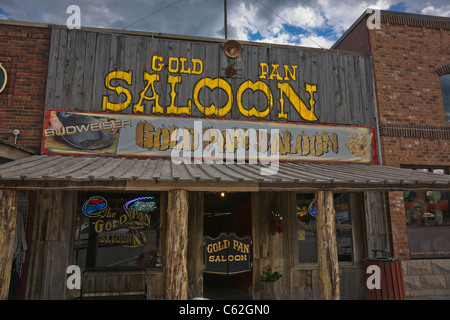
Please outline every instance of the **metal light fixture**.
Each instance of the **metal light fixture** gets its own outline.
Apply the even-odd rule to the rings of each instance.
[[[225,54],[230,58],[235,58],[239,56],[241,54],[242,50],[240,43],[234,40],[230,40],[225,43],[224,50]]]

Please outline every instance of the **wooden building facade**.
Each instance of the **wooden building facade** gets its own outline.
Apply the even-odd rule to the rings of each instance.
[[[262,299],[261,274],[269,269],[278,271],[283,275],[280,282],[280,299],[364,299],[366,291],[362,262],[374,249],[389,248],[389,235],[386,220],[385,191],[449,189],[449,177],[382,166],[379,160],[377,115],[371,57],[363,54],[262,44],[92,29],[74,30],[52,26],[41,154],[1,165],[2,199],[0,213],[4,237],[1,242],[4,248],[12,247],[18,190],[28,190],[35,199],[26,299],[71,299],[108,294],[132,294],[149,299],[186,299],[196,297],[215,298],[217,293],[231,289],[240,291],[244,298]],[[69,289],[67,268],[74,265],[80,267],[82,275],[81,289]],[[2,250],[9,262],[8,250]]]

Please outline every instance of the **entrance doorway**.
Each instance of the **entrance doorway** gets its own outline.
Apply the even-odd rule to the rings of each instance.
[[[204,194],[204,235],[212,238],[216,238],[222,233],[234,233],[239,237],[252,236],[251,219],[251,194],[242,192],[231,193],[225,192],[212,192]],[[235,300],[238,299],[252,299],[252,270],[237,274],[222,274],[204,273],[204,297],[211,299]]]

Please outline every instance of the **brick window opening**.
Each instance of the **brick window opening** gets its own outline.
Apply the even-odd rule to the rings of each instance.
[[[429,191],[404,192],[404,200],[406,219],[408,239],[411,259],[446,258],[450,258],[450,211],[449,207],[450,197],[450,192],[447,191],[431,190]],[[440,168],[412,167],[408,167],[411,169],[439,174],[448,174],[448,168],[444,167]]]
[[[447,122],[450,122],[450,74],[445,74],[440,77],[440,81],[442,93],[443,101],[444,106],[445,118]]]

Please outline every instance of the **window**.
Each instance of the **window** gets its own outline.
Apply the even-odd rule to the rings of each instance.
[[[316,221],[316,210],[314,194],[300,193],[297,196],[297,215],[298,249],[299,263],[317,263]],[[349,193],[334,193],[334,201],[336,225],[336,232],[338,257],[338,261],[353,261],[352,229],[350,209]]]
[[[75,250],[76,264],[81,268],[138,266],[160,268],[161,264],[160,235],[160,193],[101,193],[79,192],[78,197],[75,236]]]
[[[409,192],[404,192],[404,200],[410,255],[412,259],[435,258],[450,258],[450,213],[448,205],[449,203],[450,193],[445,191],[436,191],[431,191]],[[444,168],[418,168],[418,170],[443,174],[448,171]]]
[[[446,121],[450,122],[450,74],[446,74],[440,77],[440,81],[442,93],[444,107],[445,117]]]

